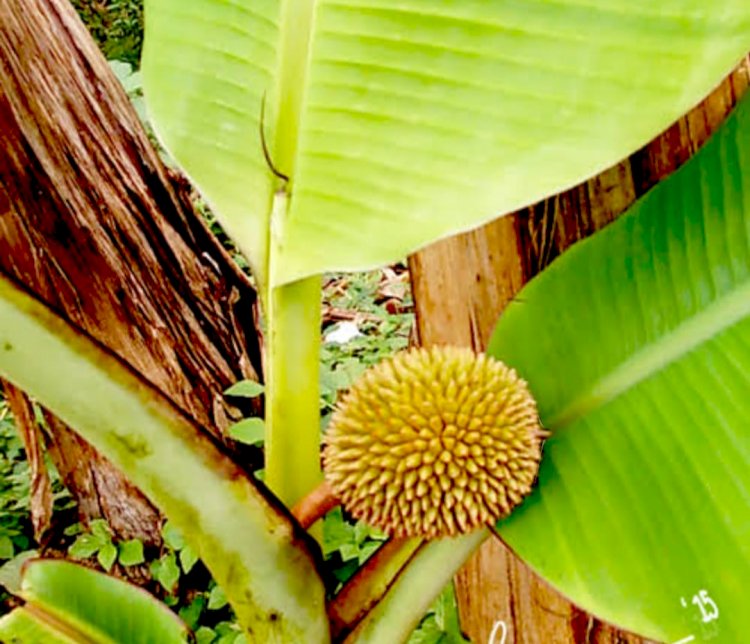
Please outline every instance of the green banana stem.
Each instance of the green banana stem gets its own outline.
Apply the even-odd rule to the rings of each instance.
[[[290,508],[320,482],[319,373],[321,315],[320,310],[321,278],[316,276],[274,288],[266,296],[267,345],[266,350],[266,416],[265,465],[267,486]],[[314,0],[286,0],[282,3],[278,79],[276,91],[272,98],[272,113],[276,115],[271,148],[273,158],[281,173],[272,204],[269,226],[269,252],[267,278],[273,280],[273,269],[280,233],[287,218],[294,187],[300,120],[306,84],[307,63],[315,6]]]
[[[321,309],[320,305],[321,279],[316,276],[272,289],[267,301],[266,390],[265,482],[270,488],[289,508],[314,488],[321,481],[320,462],[319,375]]]

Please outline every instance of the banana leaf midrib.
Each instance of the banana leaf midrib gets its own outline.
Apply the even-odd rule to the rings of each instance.
[[[658,373],[671,364],[750,315],[750,277],[747,280],[722,295],[696,314],[685,319],[668,333],[664,334],[657,340],[644,346],[589,386],[562,409],[550,415],[545,421],[545,426],[554,431],[558,431],[610,402],[639,383]]]

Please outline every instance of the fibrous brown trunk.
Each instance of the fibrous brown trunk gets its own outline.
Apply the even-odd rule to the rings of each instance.
[[[480,351],[485,348],[501,310],[524,284],[572,244],[610,223],[642,194],[685,162],[721,124],[750,83],[750,61],[746,59],[705,101],[644,149],[588,182],[516,214],[498,220],[478,230],[437,243],[409,258],[420,343],[425,344],[452,344],[470,346]],[[501,619],[508,626],[506,644],[634,644],[643,640],[602,623],[580,610],[536,576],[496,539],[486,542],[455,578],[462,627],[466,635],[476,644],[488,643],[494,624]]]
[[[27,289],[123,359],[220,441],[232,446],[223,431],[239,412],[223,399],[222,391],[240,378],[256,378],[261,364],[255,321],[256,298],[252,286],[193,211],[187,187],[171,178],[149,142],[128,99],[67,0],[0,0],[0,270],[25,285]],[[51,452],[67,484],[77,497],[84,520],[104,515],[121,538],[158,539],[157,512],[107,461],[57,420],[51,419]]]

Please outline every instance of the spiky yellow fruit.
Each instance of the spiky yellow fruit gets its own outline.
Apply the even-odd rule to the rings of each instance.
[[[530,491],[537,474],[545,432],[540,428],[536,405],[525,382],[512,369],[490,357],[453,347],[408,350],[383,361],[365,373],[340,403],[327,430],[324,463],[327,480],[350,514],[397,536],[441,537],[467,532],[507,515]]]

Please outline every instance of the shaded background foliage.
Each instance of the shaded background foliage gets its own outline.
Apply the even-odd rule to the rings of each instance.
[[[107,59],[112,60],[121,60],[129,63],[136,68],[139,64],[143,40],[143,0],[70,0]]]

